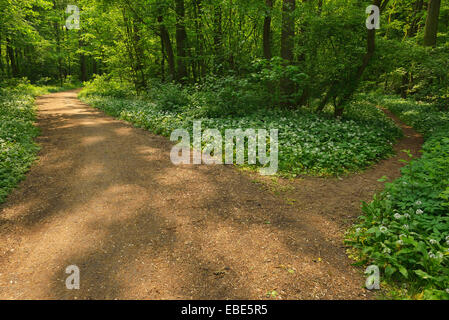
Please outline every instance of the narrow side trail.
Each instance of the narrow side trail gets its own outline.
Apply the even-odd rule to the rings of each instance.
[[[307,178],[290,181],[280,179],[276,182],[237,170],[229,166],[176,166],[171,163],[169,155],[172,144],[168,140],[114,119],[80,102],[76,97],[77,90],[42,96],[36,100],[39,108],[38,125],[43,132],[38,141],[42,148],[39,157],[27,177],[0,208],[0,299],[259,299],[267,297],[267,292],[275,291],[281,299],[371,299],[370,293],[362,288],[364,280],[360,270],[352,267],[342,244],[343,232],[360,212],[360,200],[368,200],[384,186],[376,180],[383,176],[398,177],[401,164],[396,157],[384,161],[362,174],[340,179]],[[65,286],[65,268],[70,265],[78,265],[81,275],[81,289],[68,291]],[[407,137],[398,143],[396,150],[411,149],[416,155],[423,139],[409,128],[404,128]]]

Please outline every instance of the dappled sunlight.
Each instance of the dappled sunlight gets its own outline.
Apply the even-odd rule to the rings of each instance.
[[[171,142],[103,115],[78,102],[75,107],[63,108],[58,99],[66,94],[55,94],[52,105],[61,110],[53,113],[49,105],[40,118],[42,152],[39,162],[31,171],[22,189],[16,191],[4,212],[14,211],[17,217],[4,222],[3,237],[11,238],[4,250],[21,246],[1,262],[14,278],[14,286],[6,285],[10,278],[0,278],[5,287],[0,290],[0,297],[95,298],[141,298],[146,299],[173,298],[265,298],[268,291],[277,290],[283,298],[325,298],[328,286],[341,297],[364,297],[356,282],[338,279],[358,279],[342,250],[337,256],[334,250],[339,250],[340,225],[326,215],[316,218],[316,206],[298,208],[255,183],[251,176],[224,165],[173,165],[169,158]],[[69,291],[64,287],[65,267],[74,264],[80,268],[82,285],[79,291]],[[33,289],[28,282],[32,277],[40,289]]]

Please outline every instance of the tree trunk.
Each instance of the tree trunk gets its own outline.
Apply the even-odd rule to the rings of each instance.
[[[138,25],[134,19],[133,21],[133,45],[135,53],[136,59],[136,73],[139,78],[138,81],[138,90],[142,90],[146,88],[145,70],[144,59],[144,50],[141,41],[140,35],[140,31]]]
[[[18,77],[18,70],[14,53],[14,51],[11,45],[11,41],[8,37],[6,41],[7,45],[6,48],[8,57],[10,62],[11,69],[11,73],[12,77]]]
[[[220,5],[216,5],[214,9],[214,35],[213,39],[214,43],[214,68],[217,72],[218,71],[222,70],[223,57],[222,42],[223,38],[222,27],[222,10]]]
[[[167,55],[167,59],[169,68],[169,72],[171,79],[172,80],[176,79],[175,62],[173,50],[169,34],[164,24],[163,23],[163,17],[160,15],[158,18],[160,33],[161,40],[164,45],[163,47]]]
[[[61,87],[63,85],[62,66],[61,48],[60,33],[59,26],[59,22],[55,21],[53,26],[54,26],[56,38],[57,50],[58,71],[58,76]],[[54,10],[59,10],[59,9],[55,0],[53,0],[53,6]]]
[[[281,56],[287,63],[291,63],[293,61],[294,39],[294,27],[295,23],[294,18],[295,0],[283,0],[282,17],[281,47]],[[284,106],[291,106],[291,102],[290,104],[289,101],[295,89],[294,82],[289,79],[285,77],[281,79],[280,84],[282,104]]]
[[[80,61],[80,80],[83,82],[87,81],[87,70],[86,57],[82,51],[84,44],[80,36],[79,41],[79,47],[81,52],[79,57]]]
[[[0,32],[0,67],[2,77],[4,73],[3,57],[2,50],[2,35]]]
[[[161,56],[162,54],[161,61],[161,78],[162,82],[165,82],[165,55],[164,43],[161,37]]]
[[[271,18],[273,6],[273,0],[266,0],[267,11],[264,19],[263,36],[263,46],[264,58],[268,60],[270,60],[272,56],[271,49],[271,22],[272,18]]]
[[[176,8],[176,37],[177,59],[177,80],[181,81],[189,75],[187,75],[186,60],[186,49],[187,35],[185,27],[185,15],[184,0],[175,0]]]
[[[374,54],[375,50],[375,39],[376,29],[372,29],[367,31],[367,49],[366,53],[363,58],[361,66],[357,70],[353,76],[349,80],[349,85],[347,90],[342,94],[340,99],[334,98],[335,103],[334,104],[334,115],[337,117],[342,116],[344,109],[344,104],[349,101],[354,92],[355,92],[365,70],[368,66]],[[388,0],[384,0],[382,4],[382,0],[373,0],[373,5],[377,6],[382,10],[387,4]]]
[[[407,36],[409,37],[413,37],[417,34],[418,30],[419,23],[421,19],[420,15],[423,10],[424,6],[424,0],[417,0],[414,4],[414,9],[413,16],[410,27],[407,32]]]
[[[200,80],[205,76],[206,72],[206,66],[204,58],[204,37],[202,33],[203,28],[202,21],[203,13],[202,4],[201,0],[195,0],[194,5],[195,3],[194,18],[195,22],[196,44],[196,49],[197,55],[196,53],[197,75]]]
[[[441,0],[429,0],[427,12],[427,16],[425,28],[424,41],[424,46],[430,46],[435,47],[437,41],[438,21],[441,3]]]

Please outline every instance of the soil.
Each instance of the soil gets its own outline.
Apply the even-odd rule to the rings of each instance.
[[[172,165],[169,155],[172,143],[166,139],[113,118],[80,102],[76,90],[42,96],[36,100],[39,109],[37,125],[41,128],[39,160],[34,164],[26,178],[0,208],[0,299],[328,299],[371,299],[374,295],[364,288],[363,270],[352,266],[343,243],[343,233],[361,213],[360,201],[369,201],[384,185],[376,180],[385,175],[392,180],[400,175],[401,162],[397,159],[408,157],[400,150],[409,149],[417,156],[422,143],[422,137],[389,114],[404,129],[405,137],[394,146],[399,155],[383,161],[362,173],[340,178],[324,178],[304,177],[291,180],[267,177],[222,165]],[[68,290],[64,282],[68,276],[65,271],[70,264],[80,268],[81,283],[79,290]]]

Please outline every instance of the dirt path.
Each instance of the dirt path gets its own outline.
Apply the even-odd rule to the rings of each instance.
[[[0,299],[111,299],[115,298],[148,299],[253,299],[266,298],[267,292],[275,290],[281,299],[364,299],[372,297],[363,287],[364,281],[360,271],[352,267],[342,244],[342,233],[360,212],[360,200],[369,200],[383,185],[375,180],[385,175],[393,178],[398,176],[401,164],[395,158],[383,161],[365,173],[340,180],[309,178],[292,181],[266,178],[240,171],[228,166],[174,166],[169,159],[171,144],[168,140],[109,117],[77,100],[75,90],[43,96],[37,100],[39,108],[38,126],[43,130],[38,142],[42,147],[39,159],[26,178],[0,209]],[[81,273],[81,290],[66,290],[65,285],[65,267],[77,264]],[[422,139],[406,127],[407,137],[395,149],[410,149],[417,154]]]

